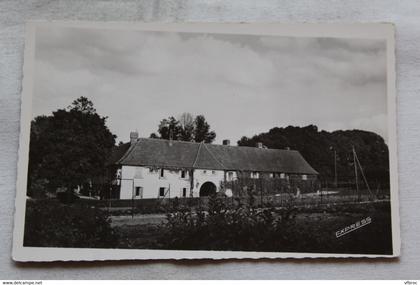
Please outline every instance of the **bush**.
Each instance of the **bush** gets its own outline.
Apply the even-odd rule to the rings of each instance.
[[[208,211],[201,209],[193,210],[182,208],[167,214],[168,222],[162,226],[164,231],[159,242],[165,249],[192,250],[230,250],[253,251],[290,252],[344,253],[363,254],[392,254],[392,237],[390,221],[390,210],[389,203],[367,205],[363,204],[336,205],[332,206],[326,205],[319,208],[297,208],[290,203],[281,208],[268,207],[262,208],[254,208],[255,199],[250,195],[247,202],[243,203],[243,199],[238,199],[231,208],[225,205],[225,199],[209,198]],[[371,217],[373,223],[341,238],[336,238],[336,231],[367,217]]]
[[[255,200],[251,194],[246,204],[238,200],[234,207],[229,207],[225,204],[225,200],[211,197],[208,204],[208,212],[198,208],[195,212],[185,208],[178,209],[178,211],[167,214],[168,223],[164,224],[167,232],[162,241],[167,249],[197,249],[220,250],[240,250],[269,251],[287,247],[290,243],[295,242],[297,233],[293,229],[295,215],[297,210],[293,207],[288,207],[281,209],[272,208],[262,209],[258,209],[254,208]]]
[[[70,205],[66,205],[62,204],[57,201],[45,200],[28,200],[26,206],[24,246],[49,247],[108,248],[113,247],[117,244],[118,238],[114,232],[110,225],[110,217],[106,212],[93,207],[80,204]]]

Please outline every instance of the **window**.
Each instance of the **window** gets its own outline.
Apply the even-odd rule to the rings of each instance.
[[[307,175],[302,175],[302,180],[307,180]]]
[[[149,173],[153,173],[154,172],[153,168],[149,168]]]
[[[163,167],[160,171],[160,177],[163,178],[164,176],[164,171]]]
[[[228,175],[228,179],[230,182],[233,178],[233,172],[229,172],[227,173]]]
[[[188,188],[183,188],[182,191],[182,197],[186,197],[187,189]]]
[[[160,187],[159,190],[159,197],[164,197],[165,195],[165,187]]]
[[[143,187],[135,187],[135,197],[142,197],[143,189]]]
[[[280,178],[283,179],[285,178],[285,174],[284,173],[280,173]]]
[[[186,178],[186,172],[187,171],[183,170],[181,172],[181,178]]]
[[[206,174],[208,172],[205,170],[203,170],[203,174]]]
[[[269,175],[270,178],[275,178],[275,173],[270,173],[270,177]]]
[[[213,175],[216,174],[216,171],[213,170],[212,173]]]
[[[257,172],[251,172],[251,178],[257,179],[258,177],[259,179],[259,173]]]

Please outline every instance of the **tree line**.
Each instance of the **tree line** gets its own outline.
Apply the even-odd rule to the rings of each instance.
[[[267,148],[282,149],[289,148],[294,150],[298,150],[311,166],[320,173],[320,178],[325,181],[333,182],[335,174],[335,162],[337,169],[338,182],[343,182],[354,181],[354,162],[352,149],[354,148],[361,163],[364,171],[368,180],[372,183],[371,187],[389,187],[389,160],[388,147],[382,137],[372,132],[357,130],[341,130],[330,132],[323,130],[319,131],[316,125],[310,125],[305,127],[298,127],[290,126],[283,128],[276,127],[271,129],[267,132],[249,137],[244,136],[237,142],[239,146],[255,146],[257,142],[262,142]]]
[[[195,118],[192,114],[184,112],[180,115],[178,120],[174,118],[176,117],[171,116],[166,119],[161,120],[158,129],[158,134],[154,133],[150,134],[150,138],[170,139],[184,141],[203,142],[207,143],[211,143],[216,139],[216,134],[214,131],[210,130],[210,126],[203,115],[197,115]]]

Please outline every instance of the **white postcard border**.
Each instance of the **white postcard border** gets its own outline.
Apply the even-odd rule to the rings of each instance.
[[[387,23],[352,24],[316,24],[310,23],[293,24],[271,23],[158,23],[102,22],[32,21],[27,23],[26,28],[21,107],[20,138],[19,142],[14,226],[12,258],[16,261],[77,261],[114,260],[199,259],[217,259],[300,258],[326,258],[367,257],[371,258],[380,257],[398,257],[400,253],[400,235],[398,189],[397,131],[396,110],[395,33],[393,24]],[[123,29],[149,31],[224,33],[225,34],[246,34],[300,37],[326,37],[349,38],[384,39],[387,45],[387,79],[388,121],[388,141],[390,165],[392,233],[393,255],[348,254],[300,253],[278,252],[218,251],[201,251],[118,249],[66,248],[23,247],[24,226],[30,131],[30,125],[32,114],[32,100],[36,28],[49,25],[54,25],[59,27],[99,29]]]

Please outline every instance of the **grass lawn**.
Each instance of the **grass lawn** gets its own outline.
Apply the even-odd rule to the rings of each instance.
[[[391,216],[389,202],[376,205],[339,206],[341,208],[307,209],[301,209],[293,220],[284,231],[289,238],[288,242],[284,243],[274,240],[257,248],[244,248],[230,243],[220,246],[218,240],[213,243],[205,238],[201,244],[199,240],[190,246],[186,244],[180,248],[170,247],[169,249],[212,250],[274,251],[289,252],[347,253],[356,254],[392,254]],[[112,227],[118,234],[119,238],[117,248],[153,249],[168,249],[163,243],[167,234],[165,224],[166,220],[165,215],[137,215],[132,220],[131,216],[112,217]],[[371,223],[365,226],[338,238],[335,232],[368,217],[372,218]]]

